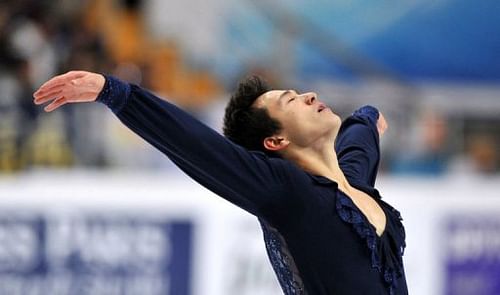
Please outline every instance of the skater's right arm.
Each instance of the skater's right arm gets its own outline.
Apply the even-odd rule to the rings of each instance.
[[[81,77],[74,80],[67,78],[67,82],[60,80],[59,84],[69,83],[73,90],[72,96],[80,98],[73,100],[69,98],[67,102],[93,101],[90,97],[107,105],[125,125],[170,158],[181,169],[198,182],[222,197],[255,215],[260,216],[283,201],[287,194],[286,190],[294,173],[298,171],[297,167],[286,161],[270,158],[259,152],[251,152],[233,143],[221,135],[200,122],[176,106],[135,85],[129,84],[107,75],[104,80],[95,76],[90,76],[98,82],[94,82],[98,88],[102,81],[101,91],[96,91],[86,84],[92,84]],[[35,103],[43,103],[49,100],[43,87],[35,95]],[[79,89],[73,85],[87,85],[87,96],[78,94]],[[54,102],[45,108],[50,111],[58,107]]]

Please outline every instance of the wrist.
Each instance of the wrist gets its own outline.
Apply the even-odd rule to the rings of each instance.
[[[102,74],[96,74],[96,77],[94,85],[95,89],[95,97],[94,101],[98,101],[99,99],[99,97],[103,91],[106,81],[106,79],[104,75]]]
[[[102,89],[96,99],[96,101],[104,104],[109,107],[112,111],[116,113],[120,111],[126,103],[128,99],[130,92],[130,85],[112,76],[106,75],[102,75],[104,81]]]

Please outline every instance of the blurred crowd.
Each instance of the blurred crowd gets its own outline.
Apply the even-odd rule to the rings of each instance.
[[[32,104],[32,93],[42,83],[53,76],[74,69],[113,74],[123,79],[151,89],[160,95],[175,98],[177,103],[195,111],[221,94],[221,88],[216,78],[204,69],[190,67],[183,59],[182,52],[170,41],[150,38],[145,30],[141,10],[143,1],[61,1],[10,0],[0,1],[0,172],[18,171],[34,167],[67,167],[76,165],[97,166],[109,165],[98,138],[89,142],[88,132],[81,129],[90,127],[77,123],[86,121],[71,107],[64,108],[60,113],[50,117],[42,114],[41,108]],[[93,143],[93,152],[79,151],[82,143]]]
[[[500,168],[500,150],[499,146],[500,118],[493,119],[473,117],[470,123],[466,117],[455,118],[451,115],[442,113],[436,110],[426,109],[415,114],[406,140],[400,141],[399,145],[394,144],[385,155],[387,159],[385,168],[393,174],[424,176],[434,177],[447,174],[464,175],[492,175],[498,173]],[[483,125],[478,129],[476,125]]]
[[[174,40],[153,39],[146,28],[142,11],[143,1],[137,0],[40,1],[34,0],[8,0],[0,2],[0,169],[4,173],[24,171],[36,167],[112,167],[120,164],[123,159],[106,149],[118,143],[122,150],[127,150],[126,144],[138,144],[119,130],[111,128],[110,133],[94,132],[109,124],[103,111],[92,106],[77,108],[66,106],[59,111],[49,115],[43,114],[41,108],[32,104],[32,93],[42,83],[54,75],[73,69],[109,73],[152,90],[160,96],[172,98],[175,102],[196,113],[211,105],[214,100],[227,96],[222,82],[207,69],[192,66]],[[454,142],[453,118],[443,116],[438,113],[428,111],[416,114],[411,135],[402,138],[407,141],[407,148],[397,143],[398,137],[393,137],[392,142],[385,150],[384,161],[381,167],[383,171],[400,174],[439,175],[454,171],[490,174],[500,172],[500,156],[497,129],[488,129],[487,133],[468,130],[460,143]],[[156,160],[145,160],[138,156],[136,160],[154,167]],[[129,153],[137,151],[133,147]],[[500,123],[494,120],[493,125]]]

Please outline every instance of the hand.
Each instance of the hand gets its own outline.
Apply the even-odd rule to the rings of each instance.
[[[47,112],[50,112],[58,108],[67,103],[86,102],[91,102],[96,100],[104,85],[105,79],[103,75],[84,71],[70,71],[68,73],[54,77],[46,82],[33,94],[34,98],[34,103],[38,105],[51,101],[52,102],[43,109]]]
[[[377,121],[377,127],[379,134],[379,136],[382,136],[385,132],[388,127],[387,123],[385,119],[385,118],[381,112],[379,112],[379,117]]]

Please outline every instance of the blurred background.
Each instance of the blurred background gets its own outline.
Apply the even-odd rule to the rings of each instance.
[[[203,189],[179,172],[170,161],[122,126],[110,111],[100,104],[68,105],[50,115],[32,103],[32,92],[51,76],[75,69],[107,73],[149,89],[161,97],[173,101],[216,130],[221,130],[224,108],[239,79],[254,73],[265,77],[273,87],[317,92],[320,98],[344,118],[362,105],[371,104],[383,112],[390,126],[382,141],[382,158],[378,187],[385,199],[401,211],[407,228],[407,276],[411,294],[484,294],[500,294],[500,22],[500,2],[492,0],[475,1],[459,0],[368,1],[364,0],[306,1],[263,0],[245,1],[213,0],[92,0],[70,1],[0,0],[0,294],[281,294],[266,257],[257,221]]]

